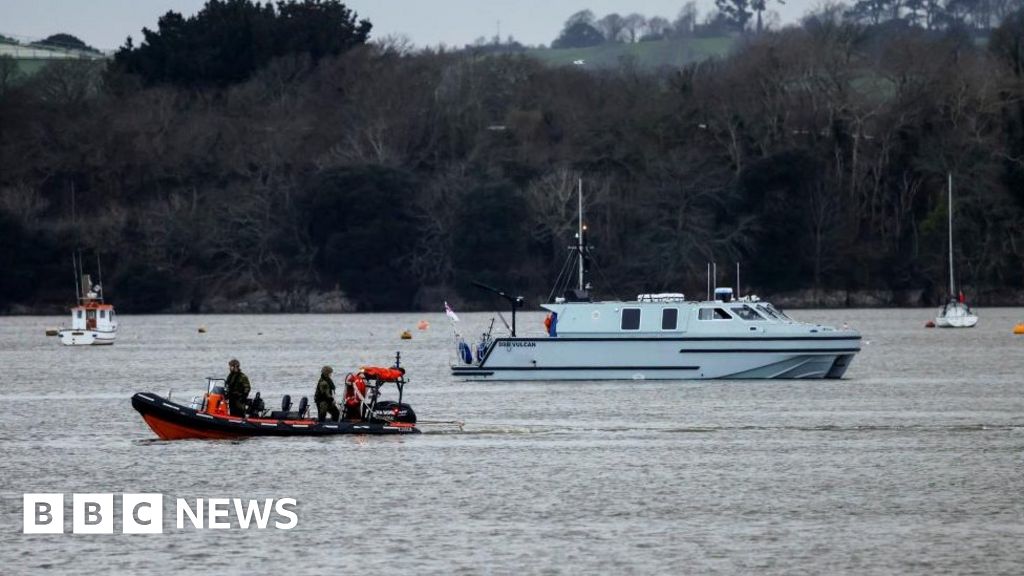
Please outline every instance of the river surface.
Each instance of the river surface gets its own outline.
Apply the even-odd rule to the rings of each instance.
[[[864,347],[842,381],[768,381],[459,383],[447,376],[452,334],[441,314],[217,316],[123,316],[115,347],[68,349],[43,333],[62,318],[0,317],[0,573],[251,574],[389,573],[498,574],[1019,574],[1024,573],[1024,337],[1010,334],[1024,309],[982,309],[979,328],[961,331],[923,328],[933,310],[842,310],[793,312],[795,318],[860,329]],[[389,364],[398,350],[412,379],[405,396],[422,420],[464,420],[464,428],[429,424],[421,436],[159,442],[130,405],[132,392],[151,391],[183,401],[204,390],[204,376],[224,376],[228,359],[235,357],[270,405],[286,393],[311,396],[322,364],[343,373],[362,364]],[[295,498],[299,524],[293,529],[203,530],[175,526],[175,498]],[[71,498],[73,493],[116,493],[114,535],[71,535]],[[165,522],[163,535],[121,535],[120,493],[163,493]],[[22,535],[22,493],[64,493],[66,534]],[[465,314],[461,324],[468,335],[484,331],[490,315]],[[542,333],[541,314],[522,314],[519,326]],[[419,319],[431,321],[429,331],[416,330]],[[413,340],[399,340],[402,329],[412,329]]]

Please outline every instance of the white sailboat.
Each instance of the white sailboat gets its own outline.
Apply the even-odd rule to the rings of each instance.
[[[953,212],[952,195],[952,178],[951,173],[948,177],[948,222],[949,244],[949,301],[943,306],[935,320],[936,327],[961,328],[967,328],[975,326],[978,321],[978,317],[966,303],[962,292],[958,292],[955,287],[952,217]]]

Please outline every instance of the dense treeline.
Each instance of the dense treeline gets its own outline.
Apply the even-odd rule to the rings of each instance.
[[[131,39],[116,54],[111,68],[113,72],[138,78],[148,85],[167,83],[179,86],[229,85],[247,78],[275,58],[290,54],[304,54],[315,62],[324,57],[336,55],[367,41],[371,27],[368,20],[360,20],[340,2],[283,0],[276,3],[256,4],[248,0],[210,0],[196,16],[186,18],[172,10],[158,20],[158,30],[143,29],[144,42],[136,48]]]
[[[361,309],[437,308],[440,301],[481,299],[468,284],[472,279],[516,289],[536,300],[546,297],[573,235],[576,177],[584,177],[591,236],[598,262],[592,280],[603,297],[672,289],[703,294],[705,261],[745,262],[745,281],[768,293],[806,288],[853,290],[922,290],[926,301],[944,296],[946,175],[952,172],[956,188],[959,275],[970,290],[983,296],[1019,290],[1024,280],[1024,150],[1023,17],[1018,13],[1006,20],[985,47],[958,33],[911,28],[898,33],[824,17],[808,18],[802,26],[748,37],[730,58],[679,69],[648,72],[629,65],[605,71],[547,67],[525,56],[410,51],[399,43],[353,43],[336,55],[314,58],[302,50],[279,55],[235,83],[173,83],[85,63],[54,65],[25,84],[5,87],[0,96],[0,291],[4,305],[63,303],[71,290],[70,253],[75,246],[96,248],[102,256],[107,290],[124,310],[209,310],[214,302],[266,294],[283,308],[302,310],[310,295],[341,290]]]
[[[674,20],[655,15],[649,16],[635,12],[624,15],[614,12],[598,17],[590,10],[581,10],[569,16],[557,38],[552,43],[552,48],[577,48],[609,43],[636,42],[697,37],[718,37],[731,34],[760,33],[766,29],[779,27],[779,15],[770,8],[783,4],[785,0],[715,0],[713,9],[701,18],[695,1],[691,0],[682,6]],[[884,25],[894,30],[909,27],[917,27],[932,31],[939,30],[954,31],[977,36],[985,36],[1008,16],[1024,7],[1022,0],[857,0],[849,5],[837,2],[824,2],[812,18],[872,26]]]

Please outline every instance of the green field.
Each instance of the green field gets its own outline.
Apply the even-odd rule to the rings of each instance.
[[[53,60],[34,59],[16,58],[15,61],[20,75],[24,77],[32,76],[44,68],[44,67]]]
[[[26,45],[0,41],[0,56],[12,59],[16,67],[18,81],[26,79],[36,74],[52,62],[90,62],[102,57],[98,54],[69,50],[56,50],[45,47]]]
[[[526,53],[553,66],[569,65],[581,59],[587,67],[605,68],[618,66],[625,59],[632,59],[641,66],[647,68],[656,68],[664,66],[678,67],[713,57],[722,57],[728,55],[734,44],[734,39],[730,37],[716,37],[712,38],[695,38],[680,40],[666,40],[632,43],[611,43],[585,48],[561,49],[531,49]]]

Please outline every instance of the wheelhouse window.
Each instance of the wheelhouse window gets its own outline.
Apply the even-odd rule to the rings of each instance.
[[[83,311],[82,310],[78,310],[77,312],[76,310],[76,317],[80,319],[81,319],[83,315]]]
[[[699,310],[698,317],[699,320],[730,320],[733,318],[722,308],[703,308]]]
[[[101,310],[99,313],[100,318],[106,318],[106,312],[105,310]]]
[[[623,308],[621,316],[621,330],[639,330],[641,311],[639,308]]]
[[[674,330],[677,328],[678,314],[678,309],[674,308],[667,308],[662,310],[662,330]]]
[[[760,304],[756,307],[761,313],[773,319],[785,322],[791,322],[792,320],[780,310],[769,304]]]
[[[745,305],[738,307],[732,307],[731,310],[735,315],[746,321],[764,321],[765,319],[753,309]]]

